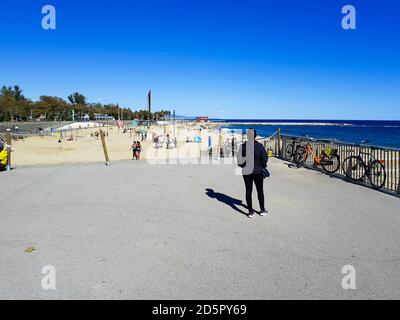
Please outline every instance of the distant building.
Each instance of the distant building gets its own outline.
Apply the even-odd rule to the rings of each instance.
[[[207,117],[197,117],[196,120],[196,122],[199,122],[204,123],[209,122],[209,118]]]
[[[86,114],[80,118],[82,119],[80,120],[85,121],[89,121],[90,119],[90,118],[89,114]]]
[[[106,114],[96,114],[95,112],[94,116],[94,120],[97,121],[115,121],[115,118],[113,116],[109,116]]]

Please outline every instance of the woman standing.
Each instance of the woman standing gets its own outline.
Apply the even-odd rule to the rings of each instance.
[[[137,158],[137,143],[138,142],[134,141],[131,147],[132,153],[133,153],[132,160],[136,160]]]
[[[136,147],[136,160],[140,160],[141,150],[141,143],[138,141],[137,140]]]
[[[252,197],[253,183],[256,186],[260,209],[260,215],[265,216],[269,212],[265,209],[263,185],[264,179],[270,173],[266,170],[268,158],[265,148],[258,142],[255,139],[257,135],[255,129],[249,129],[247,133],[248,141],[241,145],[237,156],[238,158],[237,163],[242,169],[242,173],[245,185],[246,193],[246,200],[249,212],[247,217],[251,218],[254,216],[254,212],[252,204]]]

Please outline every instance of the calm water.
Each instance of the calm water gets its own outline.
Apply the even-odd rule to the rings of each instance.
[[[250,127],[255,128],[260,136],[270,136],[280,127],[282,135],[301,136],[307,136],[315,138],[329,139],[353,143],[359,143],[363,141],[368,140],[371,145],[395,148],[400,149],[400,121],[358,121],[334,120],[330,121],[326,120],[217,120],[231,123],[224,128],[239,129],[245,130]],[[340,124],[336,126],[326,125],[317,126],[313,125],[290,125],[290,123],[305,123],[313,123]],[[271,125],[261,125],[260,122],[265,122],[272,123]],[[274,125],[273,123],[284,123],[289,123],[288,125]],[[248,124],[243,124],[243,122],[250,123],[254,123],[254,125]]]

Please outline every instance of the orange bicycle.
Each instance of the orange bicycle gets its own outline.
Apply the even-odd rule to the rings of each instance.
[[[334,173],[338,171],[340,167],[340,157],[337,149],[325,148],[322,152],[320,156],[315,153],[311,144],[312,143],[307,143],[307,145],[298,147],[294,156],[295,163],[299,166],[303,166],[310,154],[312,155],[314,161],[314,165],[321,166],[324,171],[330,174]]]

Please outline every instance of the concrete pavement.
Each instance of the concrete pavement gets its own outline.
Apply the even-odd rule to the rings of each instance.
[[[100,164],[88,164],[17,168],[11,172],[1,173],[0,180],[2,208],[0,212],[0,299],[320,299],[400,299],[400,199],[309,170],[290,168],[281,160],[271,159],[270,164],[271,178],[266,181],[267,206],[271,215],[250,220],[240,212],[245,210],[240,201],[245,198],[242,177],[234,175],[234,167],[230,165],[150,165],[145,162],[118,162],[109,167]],[[56,290],[44,290],[40,284],[44,276],[41,272],[44,265],[53,265],[56,269]],[[341,269],[347,264],[356,268],[356,290],[343,290]],[[29,254],[23,250],[32,245],[36,250]],[[258,208],[255,193],[254,204]]]

